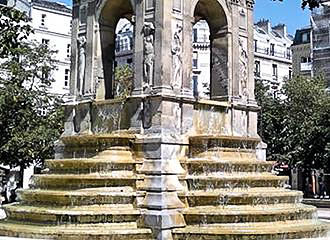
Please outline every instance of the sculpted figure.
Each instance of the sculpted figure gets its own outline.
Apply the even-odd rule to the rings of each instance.
[[[248,56],[246,51],[244,48],[243,43],[241,39],[239,39],[239,47],[240,53],[239,57],[240,67],[240,83],[241,83],[240,92],[244,98],[248,97],[247,83],[248,81]]]
[[[77,87],[79,95],[81,96],[83,95],[83,91],[85,78],[86,57],[86,50],[85,52],[86,46],[86,40],[85,36],[80,36],[78,39],[79,58],[78,59],[78,82]]]
[[[144,36],[144,86],[148,87],[152,85],[153,85],[153,81],[154,63],[155,54],[154,49],[154,27],[153,23],[147,22],[144,25],[144,30],[143,28]]]
[[[179,88],[181,87],[182,75],[182,40],[181,38],[182,26],[177,25],[176,31],[174,33],[172,41],[172,48],[171,53],[172,51],[173,76],[171,86],[172,84],[172,88]]]

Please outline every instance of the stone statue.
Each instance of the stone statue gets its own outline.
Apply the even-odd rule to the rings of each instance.
[[[247,98],[248,96],[248,91],[247,87],[248,79],[248,56],[246,50],[244,49],[243,42],[240,38],[239,40],[239,61],[240,67],[239,72],[240,70],[240,95],[241,93],[242,97]]]
[[[144,82],[143,86],[145,87],[149,87],[154,84],[153,83],[154,60],[155,56],[154,47],[154,31],[155,29],[153,23],[147,22],[145,22],[143,31],[144,35],[144,63],[143,61],[144,69]]]
[[[86,59],[86,50],[85,52],[86,46],[86,37],[84,36],[80,36],[78,39],[79,58],[78,61],[78,82],[77,87],[78,93],[81,97],[83,95],[84,91],[83,91],[85,79],[85,75]]]
[[[179,88],[181,87],[182,77],[182,32],[182,26],[178,25],[177,25],[173,36],[172,43],[172,51],[171,49],[172,56],[173,72],[173,76],[171,84],[173,89],[175,88]]]

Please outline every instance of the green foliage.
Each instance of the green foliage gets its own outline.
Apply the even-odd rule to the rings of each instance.
[[[133,75],[133,69],[128,65],[122,65],[124,66],[119,66],[115,68],[115,97],[122,98],[120,97],[124,98],[130,95],[132,91]]]
[[[262,110],[259,116],[259,133],[268,145],[268,156],[269,160],[288,162],[291,165],[299,165],[305,168],[324,168],[330,171],[330,152],[326,145],[330,142],[330,96],[325,92],[326,85],[324,79],[320,77],[313,78],[297,77],[286,82],[283,87],[281,94],[274,97],[267,94],[267,89],[258,81],[256,85],[256,95],[258,103],[261,106]]]
[[[0,10],[1,18],[0,23],[6,22],[7,29],[0,30],[8,37],[1,39],[1,43],[5,45],[1,49],[1,62],[0,67],[1,71],[0,80],[0,162],[11,167],[19,166],[24,168],[35,162],[42,162],[44,159],[52,157],[54,141],[58,138],[62,129],[63,110],[59,107],[60,102],[57,98],[48,94],[47,89],[53,81],[51,75],[51,71],[55,69],[54,51],[51,51],[47,46],[34,42],[20,41],[23,39],[27,39],[30,29],[27,25],[27,18],[16,10],[10,9],[11,14],[2,8]],[[10,34],[18,29],[23,31],[19,34]]]
[[[29,34],[33,32],[32,27],[28,24],[29,20],[27,16],[22,12],[4,6],[0,6],[0,58],[3,58],[9,55],[16,54],[20,47],[22,41],[26,40]]]
[[[320,6],[321,0],[301,0],[301,6],[303,9],[308,6],[309,10],[310,8],[311,10]],[[281,2],[284,0],[272,0],[275,1],[281,1]],[[293,1],[291,0],[286,0],[289,1]]]

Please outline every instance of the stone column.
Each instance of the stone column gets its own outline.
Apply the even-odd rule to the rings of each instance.
[[[185,173],[179,162],[179,156],[186,145],[181,138],[182,112],[182,105],[178,97],[181,93],[183,78],[182,52],[183,40],[183,1],[178,5],[181,9],[173,9],[173,6],[178,2],[166,0],[161,0],[157,1],[146,1],[144,12],[145,16],[144,27],[147,28],[143,37],[154,37],[154,68],[152,84],[146,84],[143,90],[144,95],[142,103],[143,133],[142,137],[137,142],[138,149],[143,153],[144,161],[142,168],[139,172],[145,175],[144,181],[140,189],[146,193],[143,200],[140,204],[143,210],[144,224],[152,228],[156,239],[160,239],[167,240],[172,239],[171,233],[171,229],[185,226],[185,221],[181,211],[185,206],[178,197],[178,191],[182,191],[183,187],[179,180],[179,176]],[[146,51],[144,51],[144,58],[146,58]],[[147,82],[144,75],[144,82]],[[154,34],[150,36],[150,32]],[[148,41],[151,39],[144,39]]]

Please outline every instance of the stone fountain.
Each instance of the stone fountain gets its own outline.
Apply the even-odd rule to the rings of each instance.
[[[44,172],[33,176],[30,189],[19,191],[19,203],[4,206],[8,218],[0,222],[0,235],[47,239],[146,239],[178,239],[275,240],[325,237],[329,227],[318,220],[315,208],[301,203],[302,196],[301,192],[286,190],[283,186],[288,179],[271,174],[272,163],[260,158],[257,153],[262,142],[257,133],[257,113],[259,109],[254,99],[253,48],[253,0],[82,0],[73,2],[72,59],[71,89],[72,101],[65,105],[65,130],[57,145],[55,160],[46,160]],[[134,23],[135,34],[133,91],[131,95],[122,99],[113,99],[114,78],[113,74],[116,24],[122,16]],[[211,74],[211,96],[210,100],[194,99],[191,80],[192,58],[192,25],[200,19],[205,19],[210,26],[212,59]]]

